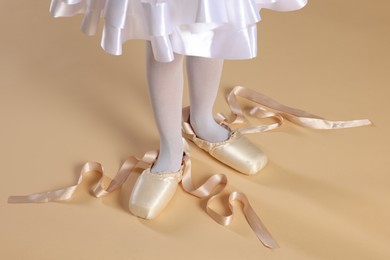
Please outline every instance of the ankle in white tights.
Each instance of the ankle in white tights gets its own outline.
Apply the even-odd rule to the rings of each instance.
[[[229,131],[218,124],[216,122],[213,117],[213,107],[218,91],[223,65],[223,60],[198,57],[189,56],[186,61],[189,87],[190,101],[190,123],[198,137],[210,142],[218,142],[226,140],[229,136]]]
[[[181,129],[182,98],[183,92],[183,56],[176,54],[174,61],[166,63],[156,61],[153,56],[152,49],[149,42],[146,43],[146,63],[148,87],[156,124],[160,137],[160,150],[158,158],[152,168],[152,173],[163,172],[175,172],[179,170],[182,162],[183,148]],[[217,124],[213,118],[212,108],[218,91],[219,83],[223,64],[223,60],[195,57],[187,57],[187,71],[189,84],[191,108],[190,119],[195,132],[199,137],[210,142],[216,142],[226,140],[229,135],[229,131]]]

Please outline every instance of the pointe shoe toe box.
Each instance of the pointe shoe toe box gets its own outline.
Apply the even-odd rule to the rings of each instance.
[[[253,175],[260,171],[266,165],[268,160],[267,157],[261,149],[260,149],[244,136],[238,132],[233,132],[230,138],[226,142],[217,143],[211,147],[210,146],[209,153],[215,158],[236,170],[242,173],[249,175]]]
[[[148,167],[140,176],[134,186],[129,202],[129,209],[132,214],[138,217],[146,219],[154,219],[165,208],[176,192],[181,176],[181,172],[175,173],[151,173]]]

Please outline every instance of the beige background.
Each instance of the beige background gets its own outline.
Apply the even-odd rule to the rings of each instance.
[[[269,155],[270,164],[255,177],[245,177],[211,159],[193,146],[194,179],[198,182],[213,173],[222,172],[228,175],[230,182],[228,190],[240,190],[246,192],[252,204],[281,246],[278,250],[269,250],[259,243],[238,209],[234,223],[228,227],[219,226],[204,213],[204,202],[180,190],[164,213],[155,221],[143,221],[129,214],[119,203],[119,191],[101,200],[89,196],[88,185],[95,180],[92,176],[71,201],[64,203],[7,205],[7,195],[25,194],[57,188],[74,183],[83,163],[87,161],[99,161],[104,165],[108,175],[113,176],[120,164],[129,155],[139,155],[158,146],[158,137],[153,121],[146,88],[142,42],[134,41],[126,44],[123,57],[115,57],[104,53],[99,46],[100,37],[86,37],[79,32],[80,16],[69,19],[53,19],[48,12],[49,1],[20,1],[2,0],[0,4],[0,110],[1,120],[0,259],[298,259],[390,259],[390,241],[389,158],[390,153],[389,124],[389,14],[390,2],[386,0],[312,0],[304,10],[291,13],[262,12],[263,21],[259,25],[259,55],[255,60],[226,62],[215,112],[229,112],[224,98],[233,85],[240,84],[268,95],[287,105],[298,107],[331,119],[371,118],[376,126],[334,131],[315,131],[300,128],[287,123],[278,131],[250,136]],[[189,104],[186,95],[183,103]]]

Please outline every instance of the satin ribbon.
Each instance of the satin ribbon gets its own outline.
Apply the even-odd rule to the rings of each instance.
[[[233,209],[233,201],[239,201],[243,206],[243,212],[249,224],[258,238],[266,247],[273,248],[279,247],[251,206],[245,194],[236,191],[231,193],[229,197],[229,206],[230,214],[226,216],[222,215],[211,209],[210,204],[217,198],[218,198],[228,182],[227,176],[223,174],[217,174],[213,175],[196,189],[191,178],[191,162],[189,154],[189,145],[184,141],[186,154],[183,159],[183,175],[181,185],[186,192],[199,198],[204,198],[209,197],[207,201],[206,211],[210,217],[220,224],[226,226],[232,222],[234,214]],[[114,178],[112,179],[105,175],[103,167],[100,163],[94,162],[86,162],[83,166],[76,184],[71,186],[55,190],[23,196],[10,196],[7,203],[43,203],[55,201],[62,201],[71,199],[87,174],[92,173],[101,175],[100,181],[92,187],[92,194],[96,197],[102,197],[121,187],[135,168],[139,167],[141,163],[145,163],[149,168],[157,158],[158,151],[149,151],[140,159],[133,156],[129,157],[122,165]],[[211,195],[218,185],[220,187],[219,191]],[[104,185],[106,179],[109,185]]]
[[[273,238],[250,204],[249,201],[244,193],[236,191],[230,193],[228,201],[229,203],[229,215],[224,215],[220,214],[211,208],[212,202],[222,195],[221,194],[228,182],[228,177],[224,174],[215,174],[210,177],[196,189],[192,181],[191,172],[191,161],[186,159],[182,182],[182,186],[185,191],[199,198],[204,198],[208,197],[206,205],[206,211],[210,217],[220,224],[226,226],[230,225],[233,220],[234,215],[233,204],[236,201],[240,202],[243,207],[243,213],[248,223],[260,241],[265,246],[272,249],[278,248],[279,246]],[[212,195],[212,192],[218,188],[220,189]]]
[[[371,121],[365,119],[361,120],[343,121],[329,121],[301,110],[285,106],[261,94],[249,89],[237,85],[231,92],[228,97],[228,102],[234,118],[229,123],[225,117],[219,114],[217,119],[222,123],[231,125],[244,122],[244,115],[237,98],[242,97],[255,102],[262,106],[252,108],[251,114],[259,118],[274,118],[277,122],[272,124],[247,128],[241,128],[239,131],[243,133],[255,133],[267,131],[280,127],[284,119],[286,119],[301,126],[316,129],[333,129],[371,125]],[[214,219],[219,224],[227,226],[232,222],[234,214],[233,209],[233,201],[239,201],[243,206],[243,212],[249,224],[258,238],[266,247],[277,249],[278,245],[272,237],[251,206],[245,194],[237,191],[230,193],[229,198],[229,207],[230,213],[225,216],[220,214],[213,210],[210,206],[213,201],[220,196],[228,181],[226,175],[222,174],[215,174],[210,177],[196,189],[192,181],[191,172],[191,162],[189,158],[189,147],[186,141],[184,141],[185,145],[186,155],[183,160],[184,165],[184,169],[182,181],[182,186],[185,191],[199,198],[208,198],[206,206],[206,211],[210,217]],[[144,154],[141,159],[133,156],[129,157],[122,165],[116,175],[112,180],[104,174],[103,166],[99,163],[95,162],[88,162],[83,165],[79,178],[75,185],[55,190],[23,196],[10,196],[7,203],[29,203],[59,201],[67,200],[72,197],[83,180],[85,175],[89,173],[96,173],[102,176],[98,183],[92,187],[92,194],[96,197],[101,197],[106,195],[122,186],[131,173],[133,169],[137,167],[142,163],[146,163],[150,167],[157,157],[157,151],[151,151]],[[220,190],[212,195],[212,192],[219,186]],[[108,185],[104,185],[106,179],[110,180]]]
[[[220,113],[215,116],[215,118],[219,123],[228,125],[241,124],[245,122],[245,116],[238,101],[238,97],[244,98],[260,105],[251,108],[250,113],[253,116],[259,119],[269,118],[274,119],[275,123],[258,126],[237,129],[243,134],[259,133],[272,130],[281,126],[285,120],[286,120],[303,127],[313,129],[337,129],[348,128],[372,125],[373,123],[367,119],[342,121],[335,121],[327,120],[319,116],[311,114],[302,110],[286,106],[264,95],[250,89],[240,86],[235,86],[228,96],[227,101],[232,114],[232,118],[230,121]]]
[[[86,162],[83,166],[76,184],[71,186],[55,190],[23,196],[10,196],[8,199],[8,203],[31,203],[59,201],[70,200],[74,194],[86,175],[89,173],[93,173],[101,175],[99,182],[92,187],[92,194],[96,197],[102,197],[119,188],[126,181],[133,169],[137,167],[140,162],[150,164],[153,162],[157,156],[157,151],[152,151],[145,153],[141,159],[133,156],[130,157],[123,163],[113,180],[104,174],[104,170],[102,165],[97,162]],[[109,181],[109,185],[103,185],[107,182],[105,180]]]

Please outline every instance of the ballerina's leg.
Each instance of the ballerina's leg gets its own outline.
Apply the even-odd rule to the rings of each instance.
[[[190,111],[190,122],[197,136],[209,142],[218,142],[226,140],[229,136],[229,131],[215,122],[213,115],[213,107],[218,91],[223,65],[223,59],[216,59],[188,56],[186,60],[189,88],[190,100],[191,104]]]
[[[160,62],[156,61],[153,55],[151,44],[148,40],[146,43],[146,63],[148,87],[156,124],[160,137],[160,151],[157,160],[152,168],[152,173],[161,172],[175,172],[179,170],[182,163],[183,149],[183,145],[181,129],[183,85],[183,56],[176,54],[173,62]]]

